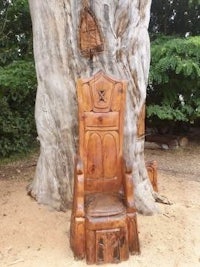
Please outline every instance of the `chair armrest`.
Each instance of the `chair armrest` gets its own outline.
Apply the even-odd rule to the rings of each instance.
[[[84,217],[85,214],[84,209],[84,176],[83,167],[83,163],[80,157],[78,155],[75,160],[74,180],[74,184],[73,201],[73,210],[72,212],[75,217]]]
[[[124,188],[125,200],[127,208],[127,212],[135,212],[136,210],[135,206],[134,191],[134,185],[132,177],[132,166],[128,165],[126,161],[124,160],[123,160],[124,178]]]

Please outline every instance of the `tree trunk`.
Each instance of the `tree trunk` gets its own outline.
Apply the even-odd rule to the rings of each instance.
[[[132,164],[134,170],[133,177],[135,184],[136,206],[141,212],[150,214],[156,211],[153,191],[148,179],[144,159],[144,138],[137,138],[137,122],[140,111],[145,101],[150,59],[150,50],[148,28],[151,0],[94,0],[87,3],[95,16],[101,32],[104,45],[104,51],[95,55],[91,58],[84,57],[80,52],[79,37],[80,13],[87,1],[75,0],[29,0],[32,20],[34,41],[34,51],[38,85],[35,112],[36,123],[41,149],[34,180],[29,188],[29,193],[41,203],[49,205],[59,210],[64,210],[70,203],[72,199],[74,157],[77,151],[78,135],[76,82],[79,77],[89,77],[100,70],[119,79],[126,79],[128,83],[128,89],[126,103],[124,155],[127,161]]]

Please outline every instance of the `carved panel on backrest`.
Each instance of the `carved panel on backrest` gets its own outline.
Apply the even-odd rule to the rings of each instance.
[[[123,136],[123,126],[124,108],[125,96],[126,82],[113,79],[102,72],[99,72],[89,79],[79,79],[78,84],[79,121],[79,134],[80,138],[79,142],[80,150],[80,155],[83,160],[84,165],[85,183],[86,191],[92,192],[113,191],[117,191],[121,184],[121,160]]]

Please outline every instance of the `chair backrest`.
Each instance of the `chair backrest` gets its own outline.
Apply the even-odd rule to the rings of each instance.
[[[85,192],[118,192],[122,185],[122,159],[123,137],[124,117],[124,113],[126,89],[127,86],[125,81],[114,79],[101,71],[88,79],[82,79],[78,80],[77,87],[79,111],[79,153],[83,162],[85,181]]]

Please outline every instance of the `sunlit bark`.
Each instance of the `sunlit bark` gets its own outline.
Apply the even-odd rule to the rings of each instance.
[[[135,184],[136,205],[138,209],[144,213],[151,213],[156,211],[152,189],[147,178],[147,174],[144,163],[144,139],[137,139],[137,123],[138,115],[145,101],[150,59],[150,51],[148,31],[150,8],[151,0],[96,0],[90,1],[90,7],[95,15],[102,33],[104,44],[104,51],[94,56],[92,60],[81,55],[78,42],[78,29],[80,21],[80,12],[83,7],[83,2],[79,0],[29,0],[33,27],[34,51],[38,83],[35,113],[37,128],[41,149],[34,180],[29,189],[30,193],[41,203],[47,204],[59,210],[65,209],[71,201],[72,193],[74,158],[77,150],[78,136],[76,81],[79,77],[90,77],[100,69],[117,78],[125,79],[129,82],[126,103],[124,157],[134,168],[133,177]]]

